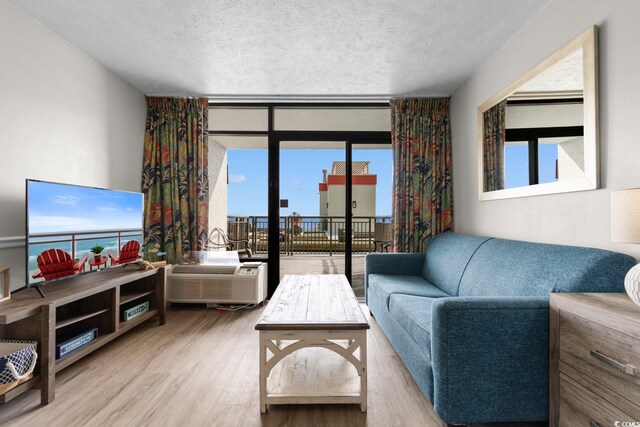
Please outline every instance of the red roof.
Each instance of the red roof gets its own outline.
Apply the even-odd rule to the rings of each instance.
[[[353,175],[352,178],[352,185],[377,185],[377,175]],[[327,183],[330,185],[345,185],[346,181],[345,175],[328,175]]]

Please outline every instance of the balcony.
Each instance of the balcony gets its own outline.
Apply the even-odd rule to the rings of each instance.
[[[281,255],[291,256],[303,254],[314,254],[332,256],[336,254],[345,254],[345,217],[289,216],[280,218],[279,237]],[[378,216],[374,217],[352,217],[353,233],[351,237],[353,254],[363,254],[375,251],[377,242],[391,240],[390,228],[392,220],[392,216]],[[227,226],[227,233],[232,240],[247,239],[253,254],[268,254],[268,218],[264,216],[251,216],[237,217],[229,216]]]
[[[93,230],[73,232],[55,233],[29,233],[28,258],[29,256],[28,266],[30,283],[36,282],[32,276],[38,271],[37,260],[38,255],[44,251],[51,248],[55,248],[63,250],[70,254],[72,258],[77,261],[85,254],[90,252],[91,247],[99,245],[104,247],[103,256],[111,249],[117,256],[123,244],[130,240],[136,240],[142,243],[142,231],[139,229],[119,229],[115,230]],[[89,271],[90,267],[87,262],[83,268]]]
[[[289,216],[281,217],[278,237],[280,250],[280,277],[289,274],[335,274],[344,273],[345,241],[345,217]],[[381,250],[380,243],[391,241],[392,216],[376,216],[374,217],[352,217],[353,233],[351,237],[352,247],[352,285],[357,296],[364,296],[364,255],[368,253]],[[227,233],[232,240],[247,239],[253,254],[264,255],[268,254],[268,218],[264,216],[249,216],[239,217],[229,216],[227,226]]]

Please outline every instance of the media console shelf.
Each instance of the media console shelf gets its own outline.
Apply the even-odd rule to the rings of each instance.
[[[38,362],[32,379],[0,396],[0,403],[6,402],[34,387],[41,387],[41,404],[48,404],[55,399],[55,374],[90,353],[138,325],[157,316],[160,326],[166,322],[166,301],[164,268],[149,270],[132,270],[116,267],[51,283],[44,286],[45,298],[41,298],[35,288],[29,288],[12,294],[11,299],[0,303],[0,338],[6,338],[38,341]],[[80,335],[97,329],[97,337],[88,343],[56,359],[56,345]],[[124,320],[123,311],[148,302],[148,310],[129,320]]]

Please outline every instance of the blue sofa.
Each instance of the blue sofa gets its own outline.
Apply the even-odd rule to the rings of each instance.
[[[365,259],[365,295],[369,309],[440,418],[446,423],[453,424],[511,421],[543,421],[548,419],[548,305],[550,292],[624,292],[624,275],[636,262],[631,256],[598,249],[535,243],[449,233],[443,233],[431,239],[425,254],[368,254]]]

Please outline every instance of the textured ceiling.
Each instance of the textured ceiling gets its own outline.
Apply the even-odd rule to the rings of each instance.
[[[432,95],[450,95],[486,60],[545,5],[548,0],[409,0],[405,1],[329,0],[304,1],[298,0],[186,0],[11,0],[15,5],[145,93],[169,95],[319,95],[342,96]]]
[[[551,66],[527,82],[517,89],[516,93],[537,92],[556,92],[569,91],[580,92],[584,89],[583,76],[583,50],[580,49]]]

